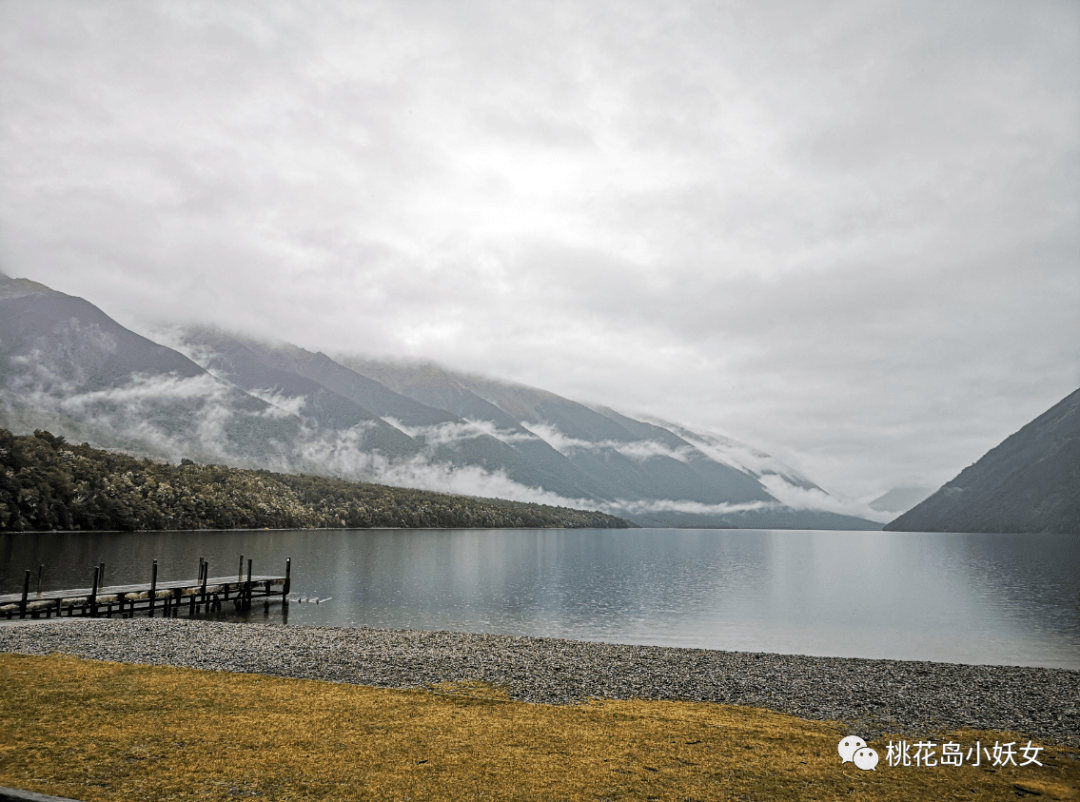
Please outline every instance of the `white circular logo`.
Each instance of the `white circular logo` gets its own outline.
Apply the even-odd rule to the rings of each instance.
[[[838,747],[838,751],[843,763],[851,761],[856,751],[867,746],[866,742],[861,737],[850,735],[840,741]]]
[[[858,768],[862,770],[874,770],[879,761],[878,753],[873,749],[868,747],[863,747],[854,752],[853,761]]]

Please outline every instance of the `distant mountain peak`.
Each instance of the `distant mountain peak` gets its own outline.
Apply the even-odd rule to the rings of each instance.
[[[911,509],[934,494],[935,490],[919,485],[903,485],[889,490],[869,503],[870,508],[878,512],[899,514]]]

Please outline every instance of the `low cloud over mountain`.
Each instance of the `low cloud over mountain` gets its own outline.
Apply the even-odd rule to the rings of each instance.
[[[150,339],[125,328],[85,300],[0,274],[0,425],[18,432],[42,427],[75,439],[175,461],[183,459],[377,481],[403,486],[603,510],[645,525],[872,529],[880,526],[861,516],[871,512],[834,497],[767,454],[722,436],[659,421],[638,420],[606,407],[591,407],[539,389],[453,371],[434,364],[377,361],[354,355],[327,356],[284,343],[272,344],[211,328],[161,329]]]

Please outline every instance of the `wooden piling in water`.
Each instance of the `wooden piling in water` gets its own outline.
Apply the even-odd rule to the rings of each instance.
[[[90,598],[90,617],[97,617],[97,596],[99,584],[99,574],[101,567],[99,566],[94,568],[94,576],[92,590]]]
[[[20,618],[24,618],[26,613],[28,596],[29,590],[30,572],[27,568],[25,572],[24,585],[22,593],[22,598],[20,604]]]
[[[153,560],[152,567],[152,575],[149,593],[149,617],[153,618],[156,598],[156,592],[158,568],[157,560]]]

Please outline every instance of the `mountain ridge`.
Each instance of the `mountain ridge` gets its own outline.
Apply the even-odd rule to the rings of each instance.
[[[310,473],[440,491],[595,509],[653,526],[877,529],[876,522],[815,507],[783,504],[776,494],[826,493],[768,455],[719,437],[635,419],[607,407],[591,407],[547,391],[423,363],[407,364],[356,356],[331,356],[287,343],[272,343],[210,327],[174,328],[165,345],[123,327],[91,303],[32,282],[1,275],[0,294],[0,426],[13,419],[25,428],[38,416],[91,435],[90,439],[159,455],[291,473]]]
[[[928,498],[885,526],[885,531],[912,531],[1080,534],[1080,392],[1079,388],[1003,441]]]

